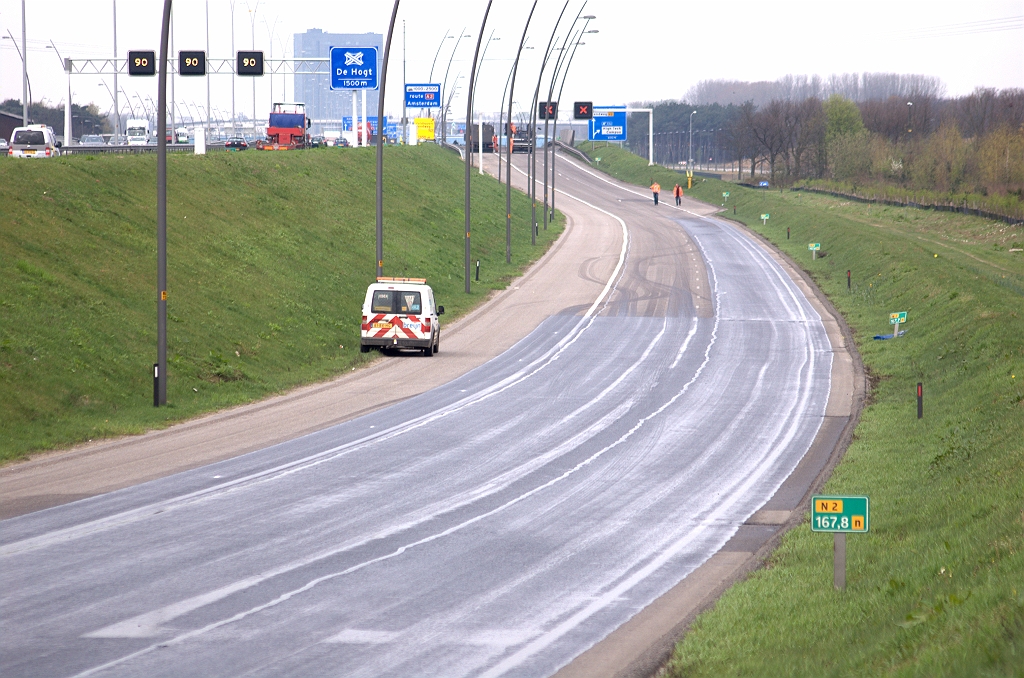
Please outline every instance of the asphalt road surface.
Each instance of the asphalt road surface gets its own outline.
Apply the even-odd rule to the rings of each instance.
[[[832,351],[820,316],[768,252],[730,225],[651,201],[566,162],[560,165],[558,208],[616,217],[624,232],[620,261],[594,304],[564,308],[500,356],[442,386],[362,417],[242,456],[0,523],[0,674],[7,676],[312,676],[549,676],[613,631],[705,562],[770,498],[804,455],[821,424],[829,395]]]

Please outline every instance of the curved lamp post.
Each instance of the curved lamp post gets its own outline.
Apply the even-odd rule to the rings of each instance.
[[[552,101],[555,83],[564,63],[567,52],[567,47],[574,37],[577,41],[579,36],[571,37],[576,24],[580,18],[587,2],[584,2],[572,24],[567,32],[566,38],[563,42],[551,77],[547,99],[548,105]],[[550,117],[545,113],[545,138],[543,150],[544,156],[544,192],[543,199],[544,213],[543,224],[546,231],[549,219],[548,208],[548,168],[549,146],[552,146],[548,134]],[[589,16],[586,20],[589,24]]]
[[[538,1],[534,0],[531,10],[523,30],[519,48],[510,76],[510,80],[508,100],[508,112],[506,136],[507,183],[506,188],[506,264],[511,263],[511,165],[512,143],[511,124],[514,93],[515,79],[521,54],[524,48],[528,29]],[[499,170],[500,166],[500,147],[499,149]]]
[[[470,183],[472,155],[471,150],[471,144],[467,144],[465,155],[465,200],[464,204],[465,220],[465,292],[470,294],[470,265],[471,253],[470,230],[470,210],[471,204]],[[467,133],[467,139],[471,139],[473,96],[475,81],[475,76],[483,33],[493,0],[488,0],[479,32],[472,65],[470,72],[467,96],[467,113],[466,117]],[[479,142],[482,148],[482,138]]]
[[[693,160],[692,153],[692,116],[698,112],[695,110],[689,115],[689,148],[687,164],[687,171],[692,173],[692,164]]]
[[[538,76],[531,108],[531,142],[529,184],[532,206],[531,245],[535,245],[537,232],[536,203],[536,133],[538,100],[541,82],[546,65],[553,51],[553,43],[555,39],[555,34],[570,0],[566,0],[551,33]]]
[[[597,29],[587,30],[585,25],[575,43],[562,75],[562,79],[559,91],[558,98],[560,101],[567,75],[577,48],[586,44],[579,41],[583,34],[595,34],[599,32]],[[555,187],[556,177],[555,164],[556,154],[553,149],[551,157],[551,207],[550,205],[551,218],[553,219],[555,208]],[[557,137],[557,117],[553,125],[552,135]],[[585,17],[588,21],[597,17],[591,16]]]
[[[446,128],[447,112],[447,105],[445,95],[448,77],[452,61],[462,39],[472,36],[465,33],[465,27],[464,27],[455,43],[447,66],[444,80],[442,84],[441,100],[444,106],[441,111],[442,131],[442,141],[447,142]]]
[[[383,165],[384,115],[385,93],[389,55],[393,32],[399,4],[399,0],[394,1],[382,65],[378,107],[376,150],[376,272],[377,277],[383,276],[383,212],[382,197]]]

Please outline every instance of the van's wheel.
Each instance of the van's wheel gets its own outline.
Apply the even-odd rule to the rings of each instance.
[[[432,344],[422,350],[425,357],[432,357],[434,354],[434,343],[430,343]]]
[[[439,353],[440,338],[438,333],[438,335],[433,346],[434,353]]]
[[[360,347],[360,352],[363,353],[367,353],[371,351],[371,346],[363,344],[361,344]]]

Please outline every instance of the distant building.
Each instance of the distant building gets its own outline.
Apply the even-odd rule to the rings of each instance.
[[[294,74],[295,101],[305,103],[307,114],[314,120],[314,133],[319,133],[325,129],[340,129],[340,123],[318,124],[324,120],[340,120],[344,117],[353,116],[351,91],[332,91],[330,87],[330,74],[326,73],[317,75],[305,74]],[[309,29],[304,33],[295,33],[294,38],[294,58],[329,58],[331,47],[378,47],[378,72],[382,65],[383,55],[383,35],[375,33],[353,34],[327,33],[320,29]],[[366,92],[367,104],[367,116],[372,120],[377,116],[378,90],[370,90]],[[361,115],[362,94],[357,92],[358,115]]]

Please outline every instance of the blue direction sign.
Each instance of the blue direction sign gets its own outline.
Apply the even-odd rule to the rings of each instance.
[[[425,84],[405,84],[405,103],[407,107],[420,108],[440,108],[440,96],[441,84],[423,83]]]
[[[626,128],[626,119],[627,115],[625,106],[593,106],[593,117],[589,122],[589,140],[596,141],[627,141]]]
[[[377,47],[332,47],[330,51],[331,71],[331,90],[378,89],[378,74]]]

